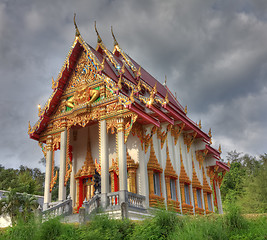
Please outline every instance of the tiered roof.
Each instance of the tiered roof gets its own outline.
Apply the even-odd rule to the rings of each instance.
[[[81,36],[75,22],[76,34],[75,39],[57,78],[53,83],[53,92],[44,107],[41,109],[38,122],[31,128],[29,123],[29,135],[31,139],[39,140],[41,134],[46,128],[60,101],[62,95],[70,77],[82,52],[85,51],[94,66],[99,77],[105,81],[108,88],[121,99],[120,103],[126,108],[139,115],[137,121],[143,124],[153,124],[159,128],[161,122],[167,122],[172,125],[177,124],[184,124],[183,130],[192,133],[196,134],[196,138],[201,138],[206,144],[206,148],[215,158],[220,159],[220,152],[210,146],[210,136],[201,130],[201,128],[187,116],[185,110],[169,90],[167,86],[162,84],[141,67],[139,64],[124,52],[119,45],[113,33],[114,41],[114,48],[112,52],[107,49],[102,40],[97,30],[98,42],[95,49],[85,42]]]

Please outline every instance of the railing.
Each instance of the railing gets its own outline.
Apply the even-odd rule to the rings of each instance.
[[[95,210],[100,206],[100,195],[96,195],[88,201],[83,202],[83,206],[85,209],[85,213],[88,214],[92,213]]]
[[[119,205],[119,192],[112,192],[107,194],[108,202],[108,203],[110,207],[117,206]]]
[[[70,199],[68,199],[64,201],[60,203],[59,203],[56,205],[47,209],[42,212],[42,215],[46,217],[46,216],[55,217],[64,215],[68,215],[72,213],[72,200]]]
[[[144,208],[145,199],[145,196],[136,194],[131,192],[128,192],[128,204],[130,207],[143,208],[144,210],[145,206]]]

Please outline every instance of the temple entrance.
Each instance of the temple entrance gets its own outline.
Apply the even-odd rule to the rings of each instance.
[[[88,177],[83,179],[83,201],[85,198],[88,202],[94,195],[94,185],[92,177]]]

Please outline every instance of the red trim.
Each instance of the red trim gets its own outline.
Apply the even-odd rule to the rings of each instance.
[[[146,106],[157,114],[162,118],[171,124],[174,125],[174,120],[169,117],[166,115],[161,111],[159,109],[152,105],[148,105]]]
[[[186,124],[187,126],[196,132],[200,136],[198,137],[202,137],[206,140],[209,141],[210,139],[210,137],[205,133],[198,128],[193,121],[190,120],[187,116],[183,116],[175,111],[175,110],[170,107],[171,106],[165,105],[166,106],[162,106],[169,111],[172,116]]]
[[[226,164],[220,161],[216,161],[216,165],[223,169],[227,171],[231,170],[230,169]]]
[[[81,178],[79,178],[79,204],[78,209],[82,206],[83,202],[83,179]]]
[[[59,102],[63,92],[63,90],[68,79],[71,74],[73,69],[75,66],[77,59],[80,55],[80,51],[81,53],[82,47],[78,41],[75,46],[74,46],[71,54],[69,58],[69,70],[66,65],[65,68],[62,73],[61,77],[58,82],[58,87],[54,90],[52,99],[51,100],[46,110],[42,116],[40,116],[40,122],[39,126],[35,131],[35,132],[29,135],[31,139],[38,140],[39,140],[40,136],[39,135],[46,127],[51,115],[54,111]]]
[[[214,155],[212,156],[219,160],[220,158],[220,152],[209,145],[206,145],[206,149],[209,151],[207,152]]]
[[[131,110],[139,115],[143,118],[150,122],[151,123],[158,127],[160,127],[160,125],[159,121],[155,119],[147,114],[143,112],[131,104],[126,107],[130,108],[128,109]]]

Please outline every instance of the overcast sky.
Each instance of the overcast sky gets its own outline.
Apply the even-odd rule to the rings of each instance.
[[[177,98],[183,106],[188,105],[188,117],[197,122],[201,119],[203,128],[207,133],[211,126],[213,135],[213,145],[216,149],[221,143],[224,159],[228,151],[235,150],[253,155],[266,154],[267,132],[267,13],[267,0],[223,0],[219,1],[207,0],[164,0],[137,0],[133,1],[121,0],[6,0],[0,0],[0,152],[0,163],[6,167],[17,167],[22,164],[31,167],[42,167],[39,163],[42,153],[36,141],[30,140],[27,134],[29,120],[34,124],[37,120],[37,104],[44,105],[52,92],[51,85],[51,77],[56,79],[74,39],[73,12],[77,14],[76,20],[82,36],[91,46],[95,47],[97,39],[94,29],[94,21],[97,21],[98,30],[106,46],[112,50],[113,40],[110,31],[111,24],[117,39],[122,49],[158,80],[163,82],[166,74],[168,87],[177,93]]]

